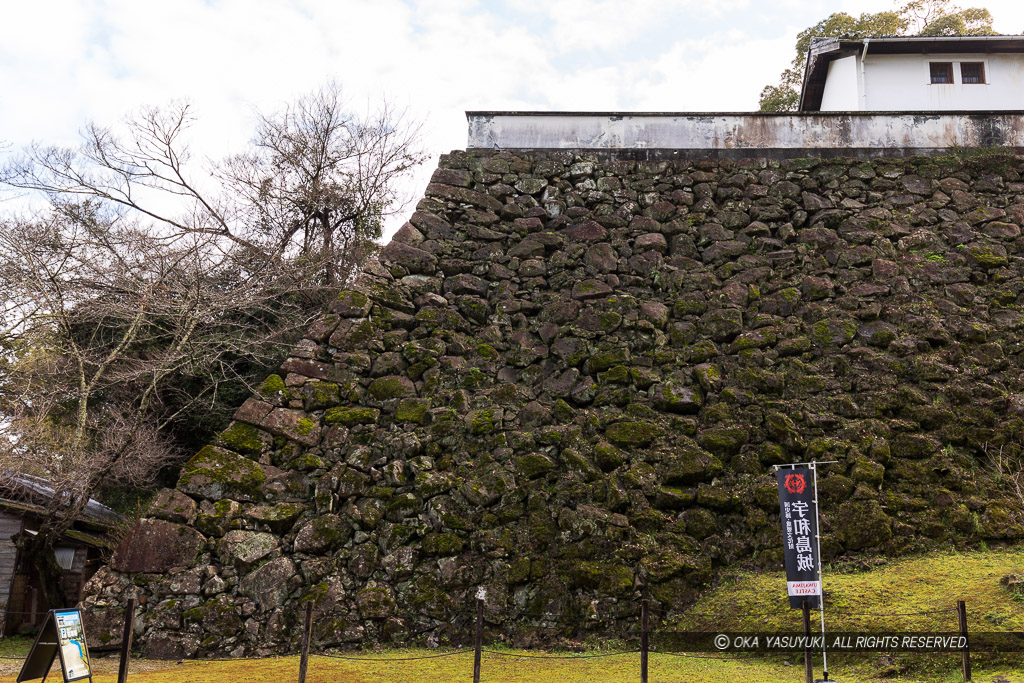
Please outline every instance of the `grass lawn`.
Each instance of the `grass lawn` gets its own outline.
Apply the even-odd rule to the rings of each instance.
[[[955,631],[954,600],[966,598],[971,631],[1024,631],[1024,597],[999,584],[1002,577],[1011,573],[1024,573],[1024,549],[964,553],[942,553],[892,562],[868,571],[833,572],[825,575],[827,623],[831,629],[888,631]],[[782,572],[765,574],[736,573],[707,595],[683,618],[669,627],[699,631],[766,631],[799,629],[799,612],[782,609],[786,602]],[[472,681],[473,652],[438,658],[400,660],[439,654],[428,650],[396,650],[345,654],[361,660],[312,657],[307,683]],[[557,683],[614,683],[639,680],[639,654],[632,653],[595,659],[573,654],[497,649],[500,654],[483,653],[482,680],[506,683],[553,681]],[[729,658],[712,653],[677,655],[654,652],[650,658],[650,682],[766,683],[803,681],[802,655],[796,654],[757,659]],[[298,656],[257,660],[164,662],[133,660],[130,681],[140,683],[287,683],[297,680]],[[830,655],[830,673],[841,683],[875,683],[879,681],[949,683],[961,681],[958,654],[902,655],[892,658],[879,653]],[[1012,653],[999,660],[980,652],[973,656],[975,681],[1024,682],[1024,653]],[[117,657],[94,658],[95,683],[115,683]],[[27,639],[0,640],[0,657],[23,657],[32,641]],[[0,659],[0,683],[13,683],[21,664],[17,659]],[[815,659],[815,674],[821,676],[820,658]],[[913,614],[937,609],[947,610],[936,614]],[[56,671],[50,680],[61,680]]]
[[[447,658],[401,662],[394,659],[429,654],[425,651],[405,650],[380,654],[377,662],[357,662],[319,657],[311,658],[307,683],[353,683],[463,681],[472,681],[473,656],[471,652]],[[616,683],[639,680],[639,654],[595,659],[539,659],[484,654],[482,665],[482,681],[517,683],[553,681],[559,683]],[[266,659],[217,662],[134,662],[129,681],[141,683],[286,683],[297,680],[298,656]],[[722,660],[710,655],[706,658],[681,657],[652,653],[649,670],[651,682],[698,683],[776,683],[782,681],[803,682],[803,670],[796,659],[790,667],[780,662]],[[936,670],[884,679],[876,678],[870,664],[832,662],[833,677],[844,683],[877,683],[881,680],[909,683],[913,681],[952,682],[961,680],[958,670]],[[974,681],[992,681],[1003,675],[1007,681],[1024,681],[1024,667],[975,669]],[[100,673],[93,679],[98,683],[115,683],[117,663],[115,659],[96,659],[94,668]],[[18,667],[8,667],[0,682],[14,683]],[[55,671],[50,680],[60,681],[60,673]],[[538,655],[534,650],[523,654]]]

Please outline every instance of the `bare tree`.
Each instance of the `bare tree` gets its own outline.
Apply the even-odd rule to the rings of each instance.
[[[38,568],[53,606],[63,603],[51,548],[102,486],[146,487],[161,468],[181,458],[172,430],[214,407],[225,383],[252,378],[253,369],[271,366],[312,314],[348,280],[380,234],[382,219],[396,208],[397,181],[424,157],[416,148],[416,132],[386,107],[371,119],[358,121],[344,113],[338,88],[329,86],[276,115],[262,117],[251,150],[213,167],[194,169],[184,138],[192,118],[187,105],[145,110],[128,122],[124,136],[95,125],[87,126],[80,149],[34,146],[2,168],[0,179],[10,187],[42,193],[48,206],[29,215],[0,215],[0,283],[6,296],[0,307],[0,488],[15,487],[18,472],[44,476],[56,492],[52,511],[39,535],[21,542]]]
[[[220,168],[218,176],[241,202],[240,211],[247,223],[279,250],[286,250],[320,269],[319,278],[327,286],[349,278],[375,247],[374,241],[381,237],[383,220],[404,206],[397,181],[426,158],[417,145],[419,127],[406,121],[406,116],[385,102],[378,110],[359,119],[346,110],[338,84],[330,83],[322,89],[304,97],[272,116],[260,115],[258,128],[251,150],[228,159]]]

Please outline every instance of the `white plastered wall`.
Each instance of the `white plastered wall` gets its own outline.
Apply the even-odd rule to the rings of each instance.
[[[874,55],[869,52],[862,64],[860,54],[834,61],[830,66],[821,107],[821,111],[901,111],[1018,110],[1024,110],[1024,54],[982,54]],[[960,62],[983,62],[985,73],[985,84],[962,84]],[[952,62],[954,80],[953,84],[931,84],[929,62]],[[839,87],[849,93],[859,93],[859,101],[855,105],[849,97],[838,92]],[[836,88],[832,87],[833,71],[836,77]],[[852,82],[850,76],[851,65],[855,74]],[[863,65],[863,74],[857,74]]]
[[[858,76],[859,61],[857,56],[850,56],[830,62],[823,92],[821,107],[821,111],[856,111],[861,109]]]

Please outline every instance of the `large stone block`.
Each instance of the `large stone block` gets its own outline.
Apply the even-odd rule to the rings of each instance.
[[[279,557],[266,563],[243,577],[239,584],[239,593],[253,599],[265,610],[271,610],[283,604],[290,591],[289,581],[295,574],[295,565],[291,560],[285,557]]]
[[[243,568],[251,566],[271,553],[278,547],[278,539],[271,533],[236,530],[232,530],[225,534],[217,546],[217,557],[223,564]]]
[[[179,491],[165,488],[160,490],[150,505],[146,514],[150,517],[187,525],[195,522],[197,511],[197,506],[194,500]]]
[[[226,497],[244,501],[255,501],[261,498],[263,485],[267,479],[267,475],[259,464],[233,452],[212,446],[206,446],[184,465],[178,484],[178,490],[195,497],[216,501]]]
[[[164,573],[174,569],[181,569],[190,567],[199,551],[205,546],[206,540],[204,536],[190,527],[162,520],[144,518],[137,523],[119,544],[111,560],[111,567],[118,571],[129,573]]]

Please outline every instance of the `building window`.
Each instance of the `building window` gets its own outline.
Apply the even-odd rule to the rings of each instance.
[[[983,62],[963,62],[960,64],[961,74],[961,82],[964,84],[985,84],[985,71]]]
[[[951,62],[930,62],[930,75],[932,84],[953,84],[953,70]]]

